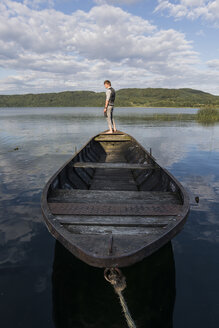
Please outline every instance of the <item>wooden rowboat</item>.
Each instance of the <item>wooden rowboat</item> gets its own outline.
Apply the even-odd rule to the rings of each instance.
[[[95,136],[79,151],[53,175],[44,188],[42,196],[42,211],[47,226],[52,235],[58,240],[72,253],[87,264],[98,267],[122,267],[131,265],[156,251],[174,237],[182,228],[186,220],[189,210],[189,198],[183,187],[169,172],[158,165],[152,155],[148,152],[131,136],[122,132],[107,134],[103,132]]]

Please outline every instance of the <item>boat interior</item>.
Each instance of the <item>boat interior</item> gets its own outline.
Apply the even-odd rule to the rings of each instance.
[[[74,156],[72,160],[61,170],[50,186],[49,194],[54,194],[55,190],[70,190],[99,190],[103,191],[103,198],[106,202],[107,191],[118,191],[122,192],[133,191],[131,192],[144,191],[153,192],[154,196],[159,195],[169,195],[169,200],[174,203],[182,204],[183,200],[179,188],[173,179],[161,168],[156,163],[153,157],[138,144],[133,138],[126,134],[119,133],[117,134],[100,134],[94,138]]]

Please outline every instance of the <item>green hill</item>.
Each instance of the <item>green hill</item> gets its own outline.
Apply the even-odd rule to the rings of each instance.
[[[138,88],[131,88],[129,89],[121,89],[117,91],[116,100],[116,106],[119,107],[199,107],[210,106],[219,107],[219,96],[215,96],[205,92],[191,89],[175,89],[153,88],[140,89]],[[0,95],[0,107],[103,107],[105,99],[105,92],[101,92],[97,93],[92,91],[65,91],[67,92],[35,94],[15,95]]]

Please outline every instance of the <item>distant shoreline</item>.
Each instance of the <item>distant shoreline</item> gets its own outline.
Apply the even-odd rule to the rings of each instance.
[[[190,89],[174,89],[154,88],[136,89],[138,88],[122,89],[116,91],[116,98],[115,107],[120,108],[126,107],[147,108],[201,108],[208,106],[219,107],[219,97],[202,91]],[[64,91],[66,92],[34,94],[14,95],[0,95],[0,108],[27,107],[33,108],[38,107],[84,107],[103,107],[105,99],[105,92],[81,91]]]
[[[19,109],[30,108],[28,109],[43,108],[70,108],[74,109],[75,108],[101,108],[99,109],[104,108],[104,104],[103,106],[40,106],[20,106],[4,107],[0,107],[0,109]],[[158,106],[160,107],[155,107],[149,106],[151,107],[135,106],[116,106],[115,104],[114,108],[124,109],[128,108],[151,109],[190,109],[198,110],[202,108],[200,107],[184,107],[180,106],[176,107],[167,107]]]

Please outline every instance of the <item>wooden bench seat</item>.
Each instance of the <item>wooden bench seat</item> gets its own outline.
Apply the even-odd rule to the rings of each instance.
[[[77,168],[94,168],[113,169],[111,168],[118,169],[133,169],[131,170],[138,169],[142,170],[149,169],[159,169],[159,167],[158,165],[146,164],[124,163],[116,162],[118,163],[108,162],[76,162],[71,164]]]
[[[64,189],[56,189],[51,192],[48,202],[54,202],[69,203],[73,202],[86,203],[119,203],[140,204],[182,204],[177,193],[170,192],[150,191],[132,191],[98,190],[90,190],[70,189],[72,190]]]
[[[100,135],[94,138],[95,141],[102,142],[128,142],[132,140],[131,137],[125,134],[103,134],[101,135]]]
[[[122,203],[118,204],[92,203],[48,203],[50,210],[52,214],[61,215],[73,215],[71,214],[80,215],[98,215],[105,216],[103,215],[122,216],[149,216],[153,215],[158,216],[175,216],[179,214],[181,210],[182,206],[174,204],[175,205],[165,204],[132,204]]]

